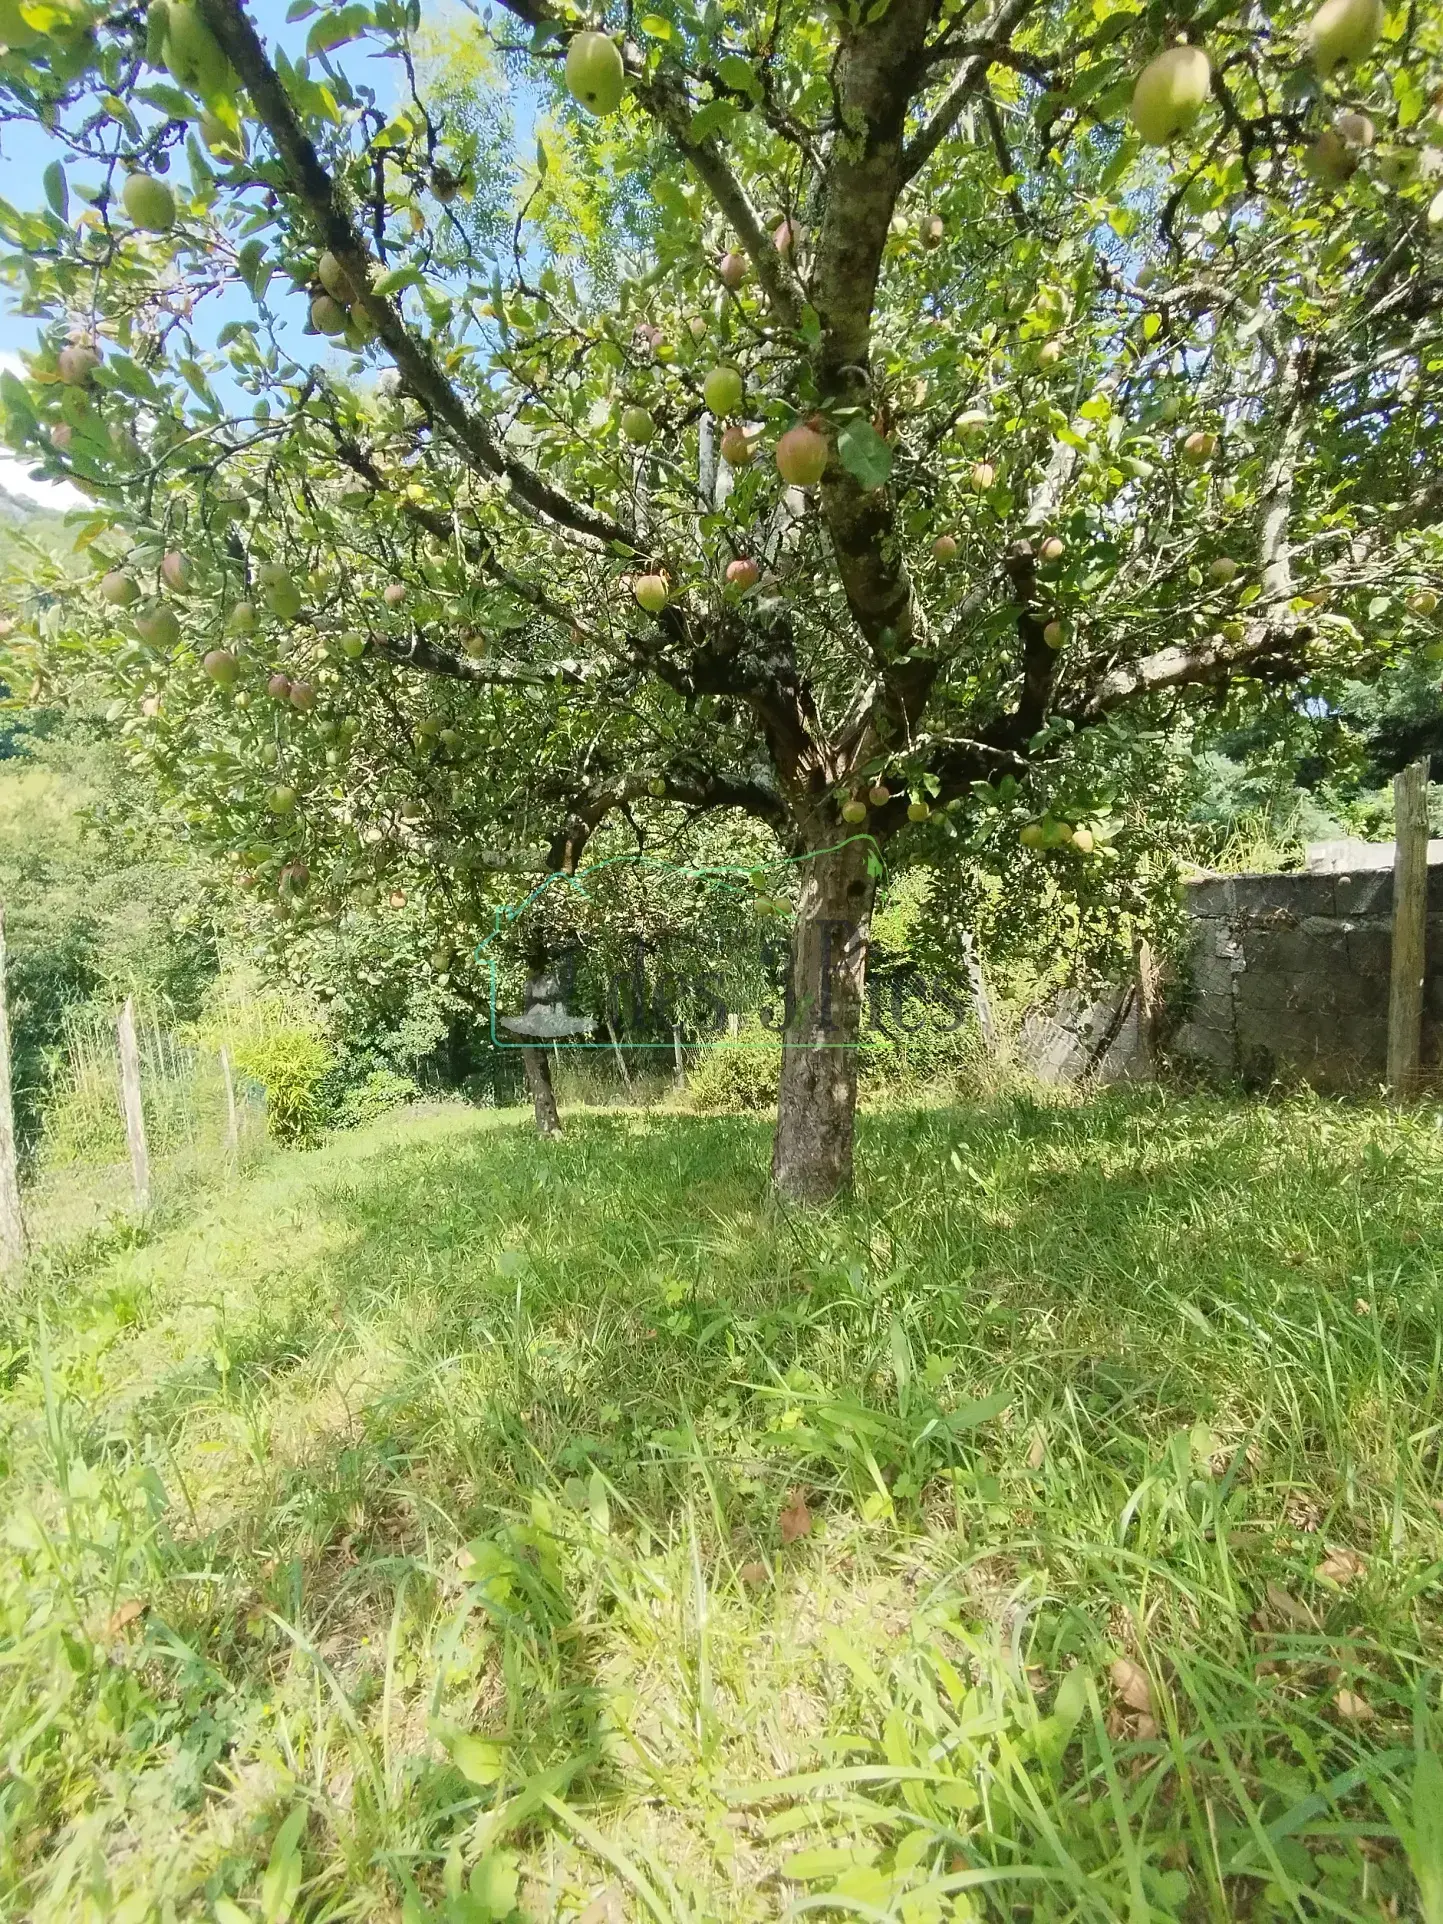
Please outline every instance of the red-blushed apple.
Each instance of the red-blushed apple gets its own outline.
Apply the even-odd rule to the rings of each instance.
[[[176,592],[183,593],[188,590],[193,576],[193,569],[189,558],[179,551],[171,550],[164,555],[160,567],[161,578],[167,587]]]
[[[944,533],[935,537],[932,543],[932,552],[935,559],[942,564],[950,564],[956,560],[960,552],[960,545],[955,535]]]
[[[130,607],[140,598],[140,588],[138,582],[124,570],[113,570],[104,575],[100,584],[102,597],[109,604],[119,607]]]
[[[83,343],[64,347],[57,356],[57,372],[62,383],[69,386],[88,386],[91,382],[95,371],[100,365],[101,358],[95,347]]]
[[[393,610],[400,608],[407,599],[407,589],[405,584],[398,580],[392,580],[384,588],[382,598],[386,607]]]
[[[277,672],[269,677],[267,683],[267,694],[279,701],[288,701],[291,689],[290,678],[282,672]]]
[[[756,585],[760,578],[760,569],[758,564],[753,558],[746,557],[735,559],[729,563],[725,571],[725,578],[727,586],[739,592],[748,591]]]
[[[829,452],[827,440],[816,423],[799,423],[788,430],[779,438],[775,451],[776,466],[783,480],[790,485],[805,488],[818,485],[828,464]]]
[[[756,440],[741,424],[733,423],[724,430],[720,442],[720,453],[729,466],[736,468],[747,466],[753,461],[756,450]]]
[[[733,292],[739,289],[748,276],[750,264],[746,255],[735,250],[730,250],[721,257],[717,271],[724,285]]]
[[[239,665],[235,656],[229,650],[218,649],[207,652],[203,659],[203,670],[211,680],[222,686],[232,686],[238,677]]]

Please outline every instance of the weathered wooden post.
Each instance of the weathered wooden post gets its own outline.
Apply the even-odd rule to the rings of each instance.
[[[118,1024],[122,1107],[130,1156],[134,1189],[137,1208],[143,1212],[148,1209],[150,1200],[149,1162],[142,1103],[139,1055],[132,998],[126,998]]]
[[[998,1028],[992,1007],[980,956],[971,931],[963,931],[961,941],[964,959],[985,1049],[989,1057],[999,1060],[1004,1053],[1003,1039]]]
[[[233,1078],[228,1048],[224,1043],[220,1048],[219,1055],[225,1095],[227,1118],[225,1138],[225,1149],[228,1155],[234,1156],[238,1152],[239,1142],[238,1117]]]
[[[1387,1083],[1394,1100],[1401,1100],[1415,1092],[1420,1074],[1423,1000],[1425,975],[1428,880],[1428,761],[1425,757],[1395,775],[1395,842],[1391,974],[1387,1042]]]
[[[679,1025],[672,1024],[674,1067],[674,1086],[677,1092],[682,1093],[686,1091],[688,1084],[680,1029]]]
[[[1137,945],[1137,976],[1138,1030],[1140,1049],[1148,1075],[1157,1074],[1162,1009],[1161,971],[1150,942],[1143,938]]]
[[[0,1270],[16,1265],[24,1256],[24,1230],[19,1190],[17,1154],[13,1115],[10,1043],[6,990],[6,953],[3,905],[0,905]]]

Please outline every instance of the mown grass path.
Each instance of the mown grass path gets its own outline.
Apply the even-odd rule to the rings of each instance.
[[[55,1920],[360,1918],[754,1920],[802,1915],[894,1919],[1443,1918],[1443,1427],[1443,1136],[1433,1116],[1310,1102],[1271,1107],[1145,1094],[1053,1108],[1024,1101],[867,1118],[856,1201],[815,1218],[778,1213],[765,1194],[766,1128],[746,1119],[580,1113],[554,1144],[505,1113],[412,1117],[272,1162],[148,1241],[33,1277],[6,1309],[0,1431],[5,1477],[0,1913]]]

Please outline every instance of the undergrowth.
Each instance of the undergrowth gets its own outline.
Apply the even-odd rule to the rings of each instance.
[[[1443,1138],[1432,1117],[1305,1101],[1269,1107],[1139,1093],[1053,1108],[1016,1096],[973,1111],[899,1110],[864,1119],[856,1200],[815,1217],[780,1211],[765,1194],[767,1127],[748,1118],[582,1112],[549,1144],[511,1113],[412,1116],[275,1160],[179,1226],[32,1277],[0,1316],[0,1459],[8,1482],[1,1597],[0,1913],[43,1921],[553,1919],[1162,1919],[1443,1917],[1443,1781],[1439,1768]]]

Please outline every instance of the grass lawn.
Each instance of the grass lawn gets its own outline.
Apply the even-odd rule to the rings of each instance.
[[[744,1118],[582,1112],[548,1145],[515,1113],[411,1117],[268,1163],[182,1220],[31,1276],[0,1318],[0,1448],[7,1485],[0,1567],[0,1915],[81,1924],[353,1918],[622,1920],[1418,1918],[1443,1921],[1443,1286],[1443,1135],[1436,1116],[1310,1102],[1272,1107],[1144,1093],[1055,1108],[1021,1100],[866,1118],[856,1201],[813,1218],[782,1214],[766,1199],[767,1126]]]

